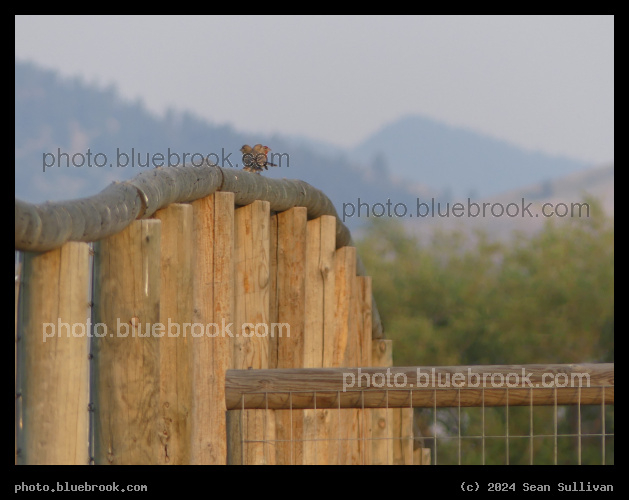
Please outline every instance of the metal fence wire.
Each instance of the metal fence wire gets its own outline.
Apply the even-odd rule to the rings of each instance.
[[[241,392],[238,407],[228,412],[229,418],[237,420],[240,429],[250,429],[256,418],[260,423],[258,433],[240,433],[241,439],[232,446],[245,463],[274,464],[311,464],[492,465],[614,465],[614,416],[613,382],[572,388],[569,394],[558,387],[499,388],[439,387],[406,389],[362,390],[345,389],[333,392],[324,383],[320,390],[277,390],[276,385],[266,390]],[[260,375],[261,384],[265,384],[265,376]]]

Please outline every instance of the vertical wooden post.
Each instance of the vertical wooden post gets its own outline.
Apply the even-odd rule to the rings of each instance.
[[[335,300],[336,304],[335,317],[335,325],[332,338],[324,338],[324,356],[332,361],[332,367],[348,367],[353,355],[347,351],[351,348],[350,338],[354,336],[355,329],[352,298],[355,294],[356,251],[355,247],[344,247],[337,249],[335,259]],[[330,423],[331,442],[329,447],[330,463],[342,465],[352,463],[353,451],[356,435],[354,412],[350,410],[334,410]]]
[[[18,446],[21,451],[18,462],[25,464],[88,464],[88,437],[89,419],[88,415],[89,329],[89,246],[85,243],[71,242],[49,252],[38,254],[28,252],[24,254],[21,334],[20,373],[15,375],[21,379],[23,421],[18,423]]]
[[[232,367],[238,369],[260,369],[269,367],[269,240],[270,204],[266,201],[256,201],[252,204],[236,209],[235,214],[235,269],[234,346]],[[275,464],[275,416],[273,411],[259,410],[229,411],[229,437],[228,462],[234,464]]]
[[[96,464],[158,464],[163,452],[160,441],[159,403],[160,385],[159,335],[165,333],[159,328],[160,312],[160,246],[161,224],[159,220],[137,220],[121,232],[97,242],[95,246],[94,336],[94,368],[93,387],[95,410],[94,452]]]
[[[372,282],[371,277],[356,276],[357,284],[356,283],[357,294],[357,316],[358,338],[360,357],[358,361],[358,366],[368,367],[372,365]],[[359,410],[359,432],[361,456],[361,464],[368,465],[372,463],[372,409]]]
[[[359,276],[357,286],[359,301],[359,324],[361,329],[359,338],[361,345],[361,366],[372,366],[372,334],[371,330],[372,324],[372,277]]]
[[[205,335],[205,325],[192,322],[193,300],[192,261],[193,239],[193,210],[190,205],[180,204],[172,204],[156,213],[155,218],[161,221],[161,277],[160,322],[165,328],[164,335],[159,338],[160,372],[160,397],[159,410],[161,418],[160,438],[161,442],[160,463],[177,465],[190,464],[190,424],[192,401],[192,335]]]
[[[270,218],[270,227],[269,231],[270,235],[269,256],[269,324],[278,323],[279,313],[279,298],[277,286],[278,274],[278,214],[273,214]],[[277,368],[278,354],[278,338],[275,336],[269,336],[269,347],[268,368]]]
[[[218,192],[193,202],[194,218],[194,321],[208,326],[205,336],[193,338],[193,394],[191,464],[222,465],[227,463],[226,413],[224,391],[225,373],[231,361],[232,341],[229,332],[233,333],[234,288],[234,193]]]
[[[353,247],[344,247],[337,249],[335,259],[335,325],[334,330],[330,339],[324,338],[324,356],[332,360],[334,367],[339,367],[346,366],[347,351],[348,343],[348,334],[350,330],[351,315],[350,298],[354,292],[355,276],[356,249]]]
[[[345,353],[345,363],[341,366],[352,367],[357,367],[361,366],[362,353],[361,352],[361,338],[362,316],[359,311],[358,278],[356,275],[355,258],[356,252],[354,251],[354,262],[349,261],[347,271],[349,276],[350,291],[348,296],[349,300],[349,318],[347,334],[347,345]],[[363,442],[361,439],[361,409],[349,409],[343,411],[347,424],[346,435],[349,440],[347,443],[349,451],[347,457],[344,462],[349,465],[359,465],[363,464],[364,456],[362,449]]]
[[[323,216],[307,222],[307,239],[305,303],[304,368],[333,367],[333,360],[325,358],[324,349],[324,337],[332,338],[334,333],[335,289],[335,272],[336,218],[332,216]],[[334,409],[304,410],[304,463],[325,465],[329,463],[328,453],[330,420]]]
[[[18,372],[18,315],[20,302],[19,297],[22,269],[22,264],[21,262],[16,266],[15,275],[15,328],[14,332],[15,338],[15,361],[14,372],[15,394],[15,422],[14,433],[15,455],[14,462],[16,466],[18,463],[18,429],[21,424],[21,388],[18,387],[18,380],[17,376]],[[18,405],[18,400],[20,401]]]
[[[392,465],[394,457],[393,448],[393,415],[394,409],[372,409],[372,463],[375,465]],[[377,367],[387,367],[393,365],[392,356],[392,340],[373,339],[372,344],[372,366]]]
[[[283,334],[277,337],[277,368],[304,368],[304,362],[306,247],[307,208],[303,207],[296,207],[278,214],[277,268],[278,324],[289,326],[288,335]],[[304,461],[303,410],[276,410],[276,436],[278,440],[276,455],[278,464],[302,465]],[[286,332],[283,327],[277,331]]]
[[[413,449],[414,445],[413,430],[413,408],[399,408],[395,409],[393,414],[394,432],[395,439],[393,443],[394,445],[394,465],[413,465]]]
[[[413,454],[414,460],[414,465],[431,465],[431,448],[418,448],[414,450]]]

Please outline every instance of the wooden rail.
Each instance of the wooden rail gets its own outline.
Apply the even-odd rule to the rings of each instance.
[[[57,248],[68,241],[94,241],[116,234],[137,219],[150,218],[160,209],[174,203],[194,202],[218,191],[234,193],[236,206],[248,205],[257,200],[270,202],[270,211],[282,212],[298,206],[306,208],[309,221],[327,214],[336,218],[336,248],[353,245],[351,234],[340,219],[334,206],[325,194],[303,181],[292,179],[272,179],[242,171],[205,164],[200,166],[181,166],[151,169],[126,182],[114,183],[96,195],[88,198],[59,202],[48,202],[38,206],[15,199],[15,249],[26,251],[45,251]],[[378,310],[374,301],[372,305],[372,338],[383,338],[384,334]],[[362,261],[357,257],[356,275],[366,275]]]
[[[331,408],[382,408],[511,406],[574,405],[614,404],[614,364],[606,363],[571,365],[490,365],[480,366],[361,368],[287,369],[247,371],[227,370],[225,394],[227,409],[256,408],[282,409]]]

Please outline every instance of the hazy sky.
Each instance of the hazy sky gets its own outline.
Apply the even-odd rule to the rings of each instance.
[[[336,17],[250,16],[16,16],[15,59],[32,61],[68,76],[79,75],[102,86],[115,84],[123,98],[141,98],[149,109],[160,114],[169,107],[191,111],[217,124],[230,124],[241,131],[300,135],[346,147],[354,146],[385,125],[407,114],[422,114],[452,125],[463,126],[529,148],[600,164],[614,159],[614,20],[612,16],[342,16]]]

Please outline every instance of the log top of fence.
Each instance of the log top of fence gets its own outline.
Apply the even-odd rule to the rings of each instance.
[[[114,183],[92,197],[59,202],[48,202],[41,204],[32,204],[15,199],[15,250],[41,252],[59,247],[68,241],[92,242],[117,233],[137,219],[149,218],[158,210],[174,203],[192,202],[218,191],[234,192],[236,206],[248,205],[256,200],[268,201],[273,212],[281,212],[297,206],[307,208],[308,219],[314,219],[324,215],[336,216],[336,248],[352,245],[352,238],[348,229],[339,218],[335,207],[325,194],[303,181],[291,179],[272,179],[239,170],[227,169],[205,164],[201,166],[181,166],[151,169],[126,182]],[[373,338],[384,338],[383,330],[378,311],[374,300],[372,310]],[[361,260],[357,258],[356,268],[357,275],[366,275]]]

